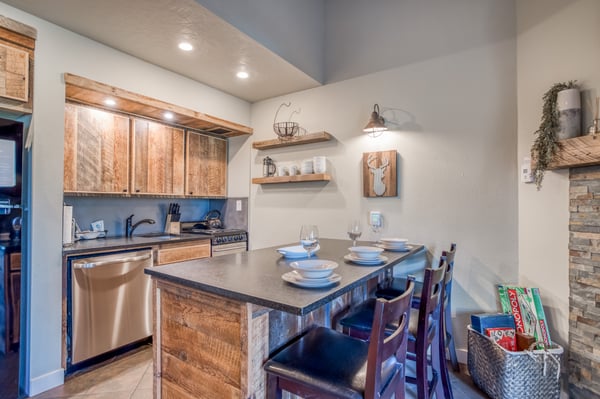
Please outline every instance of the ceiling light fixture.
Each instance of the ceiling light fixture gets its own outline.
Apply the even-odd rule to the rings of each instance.
[[[169,111],[165,112],[164,111],[163,117],[168,120],[172,120],[174,118],[174,114],[171,112],[167,112]]]
[[[369,120],[367,124],[363,129],[363,131],[372,137],[377,137],[387,130],[384,118],[380,116],[380,113],[378,104],[375,104]]]
[[[238,71],[236,74],[237,77],[241,79],[247,79],[249,77],[249,73],[245,71]]]
[[[184,51],[189,51],[193,50],[193,45],[188,42],[180,42],[178,45],[179,49],[180,49]]]
[[[115,100],[111,98],[108,98],[104,100],[104,103],[109,106],[114,106],[116,105],[116,101]]]

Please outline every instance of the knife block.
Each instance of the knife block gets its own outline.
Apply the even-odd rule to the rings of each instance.
[[[179,215],[169,214],[167,214],[165,223],[165,227],[164,231],[169,234],[176,235],[180,235],[181,231],[181,225],[179,219]]]

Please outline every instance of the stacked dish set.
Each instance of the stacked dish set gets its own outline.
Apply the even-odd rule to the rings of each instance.
[[[305,288],[321,288],[336,284],[341,280],[341,276],[339,274],[333,273],[333,270],[338,267],[338,263],[329,260],[313,259],[301,260],[292,262],[288,265],[295,270],[283,274],[282,277],[283,280],[297,286]]]
[[[365,246],[357,246],[349,248],[350,253],[343,257],[346,260],[359,265],[363,265],[370,266],[379,265],[387,261],[388,258],[380,254],[385,250],[379,247]]]
[[[409,251],[409,247],[407,245],[408,240],[403,238],[381,238],[379,243],[377,245],[378,247],[383,249],[387,251],[396,252],[404,252]]]

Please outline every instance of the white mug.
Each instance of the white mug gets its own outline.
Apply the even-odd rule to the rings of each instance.
[[[314,173],[321,174],[326,172],[326,157],[324,156],[317,156],[313,157],[313,165]]]
[[[288,170],[287,166],[281,166],[279,167],[278,168],[278,176],[284,176],[288,175]]]
[[[293,165],[289,167],[289,172],[290,176],[292,176],[297,175],[298,169],[299,168],[295,165]]]

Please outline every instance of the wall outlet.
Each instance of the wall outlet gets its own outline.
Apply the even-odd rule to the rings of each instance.
[[[242,201],[240,200],[236,200],[236,211],[242,211]]]
[[[383,224],[383,219],[382,215],[380,211],[370,211],[369,216],[369,224],[373,227],[377,228],[381,228]]]
[[[529,157],[524,157],[522,162],[521,165],[521,181],[524,183],[530,183],[534,182],[534,179],[532,171],[531,162],[531,158]]]

